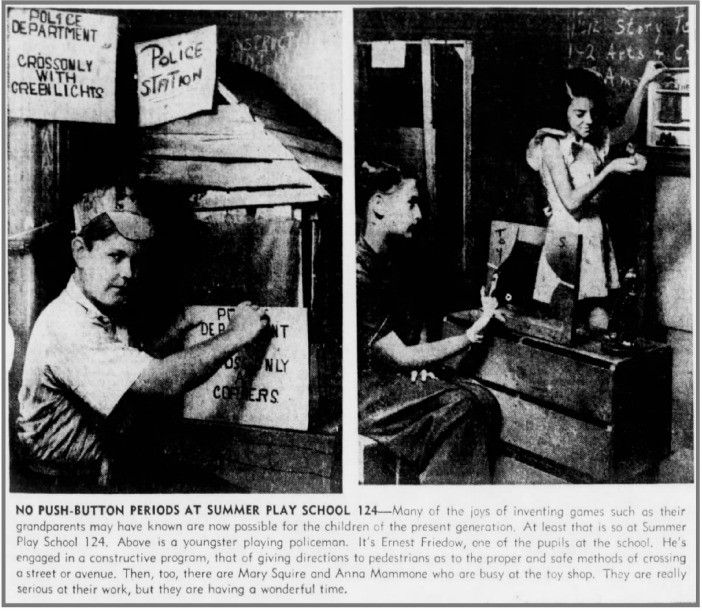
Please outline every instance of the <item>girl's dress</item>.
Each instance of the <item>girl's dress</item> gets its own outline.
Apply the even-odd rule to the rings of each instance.
[[[565,232],[582,235],[582,252],[578,299],[607,297],[609,290],[619,287],[618,273],[613,249],[606,229],[599,215],[598,196],[594,196],[580,208],[581,218],[577,219],[569,212],[558,195],[550,173],[543,160],[542,144],[545,137],[557,138],[565,162],[572,187],[577,188],[594,178],[603,165],[609,146],[608,137],[602,148],[597,148],[586,142],[578,142],[573,134],[554,129],[546,128],[539,130],[529,144],[526,155],[528,163],[532,169],[539,171],[546,191],[548,205],[545,211],[549,219],[546,234],[561,234]],[[533,297],[538,302],[550,303],[553,292],[561,282],[547,260],[544,248],[539,261]],[[547,244],[550,238],[558,239],[556,235],[547,236]]]

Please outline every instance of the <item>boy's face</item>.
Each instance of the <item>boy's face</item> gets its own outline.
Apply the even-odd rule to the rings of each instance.
[[[126,305],[130,294],[131,285],[136,275],[138,260],[143,248],[140,242],[129,240],[115,232],[104,240],[95,241],[90,250],[80,236],[74,239],[74,257],[78,271],[78,279],[85,294],[98,308],[108,310]]]
[[[422,217],[418,202],[418,192],[415,179],[404,179],[397,189],[390,193],[380,195],[379,208],[388,233],[406,237],[411,237],[413,229]]]

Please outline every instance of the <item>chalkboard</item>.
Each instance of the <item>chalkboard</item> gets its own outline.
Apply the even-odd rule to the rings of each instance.
[[[614,115],[622,117],[648,60],[657,60],[672,68],[688,67],[690,50],[689,35],[689,17],[687,7],[667,7],[632,9],[585,9],[569,11],[567,22],[566,64],[569,68],[580,67],[591,69],[600,74],[612,95],[610,105]]]
[[[342,119],[339,109],[341,105],[341,29],[342,20],[339,12],[327,11],[271,11],[265,12],[241,11],[237,25],[226,31],[221,43],[222,52],[227,61],[233,62],[262,73],[276,81],[289,96],[333,133],[340,136]]]

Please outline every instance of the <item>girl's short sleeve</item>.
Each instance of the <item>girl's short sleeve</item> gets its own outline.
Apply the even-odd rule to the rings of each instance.
[[[552,128],[542,128],[537,131],[535,135],[529,142],[526,153],[526,160],[528,165],[535,171],[540,171],[542,165],[543,155],[542,147],[544,138],[548,136],[554,137],[560,140],[566,136],[566,133],[560,130]]]

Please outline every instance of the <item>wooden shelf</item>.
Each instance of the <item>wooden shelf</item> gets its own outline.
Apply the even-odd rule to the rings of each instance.
[[[657,122],[653,124],[654,127],[664,129],[690,130],[690,125],[689,121],[684,121],[679,123],[665,123]]]
[[[660,89],[660,88],[655,90],[656,93],[661,94],[681,95],[685,95],[689,96],[689,90],[682,90]]]
[[[660,84],[652,82],[648,86],[647,125],[646,143],[648,147],[664,152],[679,154],[689,153],[691,145],[686,142],[691,139],[691,122],[689,118],[683,118],[690,114],[689,105],[690,90],[682,88],[688,86],[689,68],[671,69],[672,84],[679,88],[673,89],[662,88]],[[670,145],[658,143],[661,134],[666,132],[675,134],[675,140],[683,140]],[[681,119],[675,122],[666,122],[665,118]]]

